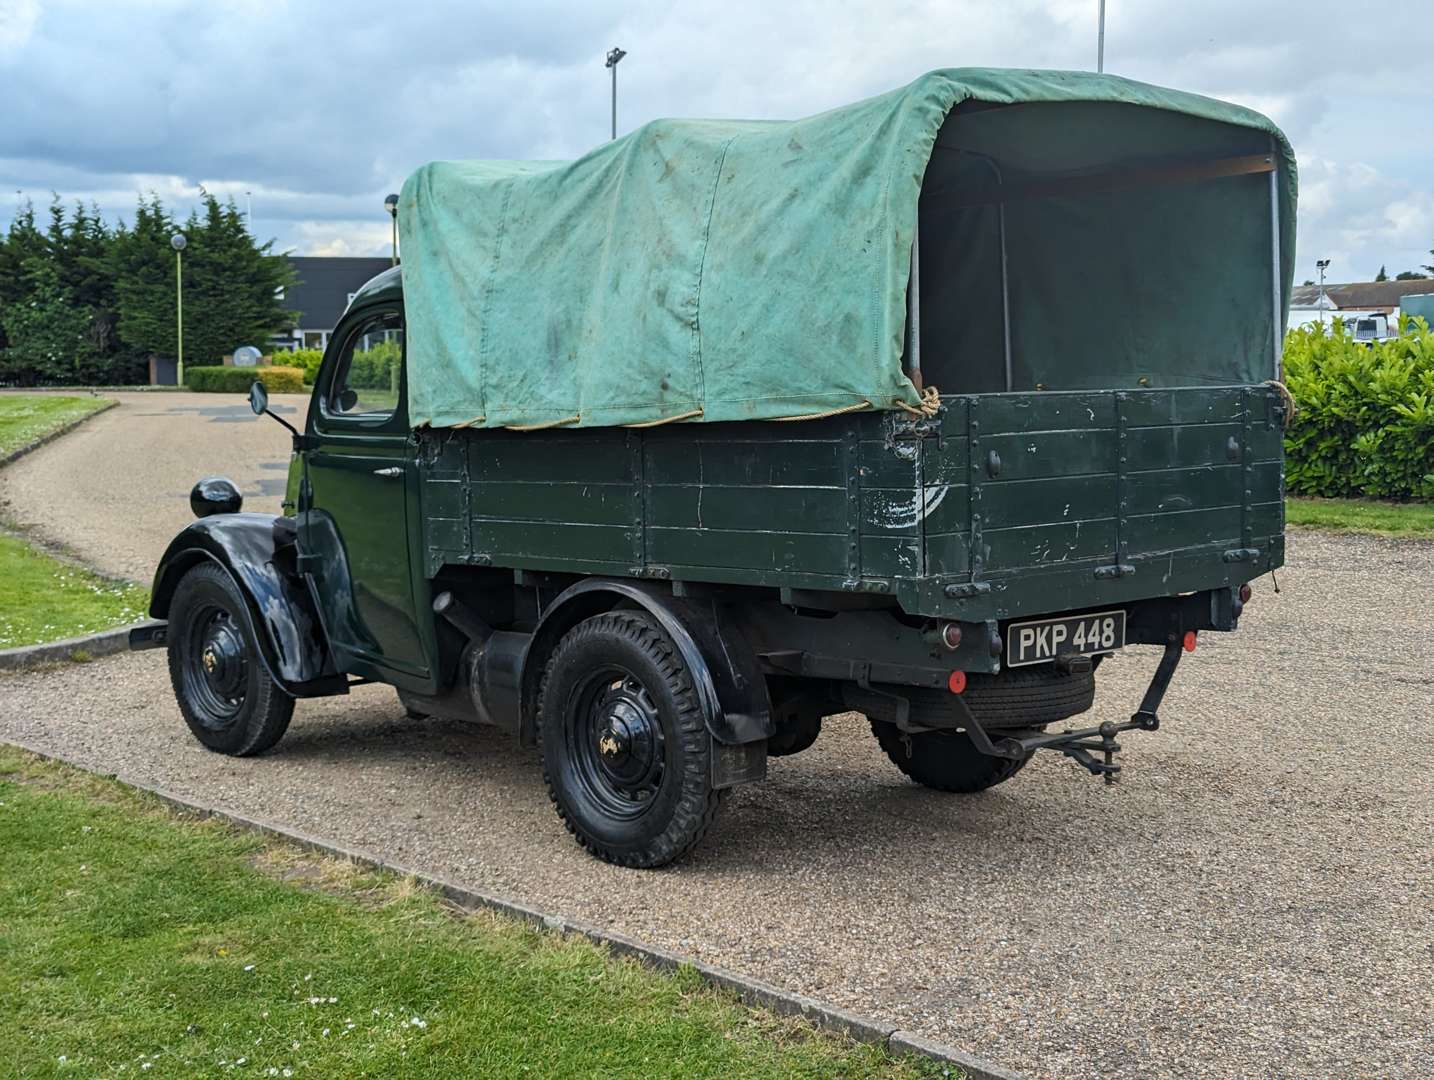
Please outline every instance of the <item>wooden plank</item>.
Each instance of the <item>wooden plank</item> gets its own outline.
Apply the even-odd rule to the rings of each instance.
[[[883,441],[863,440],[859,447],[862,488],[886,488],[909,491],[915,487],[920,456],[923,449],[921,439],[904,439],[894,445]]]
[[[1115,458],[1115,432],[1109,429],[1077,431],[1054,431],[1037,434],[1005,434],[988,436],[982,431],[980,449],[983,466],[992,450],[1000,456],[1001,470],[993,479],[982,473],[982,491],[999,484],[1022,480],[1072,476],[1112,471]]]
[[[1234,461],[1238,461],[1238,447],[1243,433],[1240,424],[1211,424],[1131,429],[1128,440],[1128,456],[1134,472],[1143,464],[1158,463],[1166,467],[1220,466],[1232,463],[1230,440],[1234,438],[1236,448]]]
[[[1172,512],[1240,505],[1245,484],[1243,469],[1238,463],[1182,469],[1161,469],[1127,474],[1124,492],[1131,514]],[[1252,475],[1253,491],[1278,491],[1281,467],[1277,461],[1255,464]]]
[[[471,502],[473,519],[544,522],[560,525],[575,524],[626,525],[630,523],[637,513],[631,483],[501,481],[489,480],[475,485]]]
[[[627,446],[623,437],[600,431],[574,433],[564,439],[505,433],[507,437],[474,438],[470,443],[470,469],[473,480],[480,485],[487,481],[544,483],[563,482],[588,483],[621,483],[630,481]]]
[[[846,538],[841,535],[805,533],[747,532],[729,530],[650,527],[648,531],[648,562],[657,565],[713,566],[737,569],[772,570],[846,577]]]
[[[935,576],[963,575],[969,572],[969,547],[965,533],[954,533],[934,534],[928,533],[925,540],[926,550],[927,574]]]
[[[1115,524],[1113,518],[985,531],[983,535],[986,548],[986,568],[992,571],[1007,570],[1019,567],[1048,565],[1079,561],[1113,553],[1115,543]]]
[[[845,490],[825,487],[726,486],[706,485],[653,485],[649,487],[647,502],[647,524],[651,527],[735,530],[757,532],[777,530],[822,533],[845,534]]]
[[[628,528],[606,525],[558,524],[549,522],[507,521],[475,519],[473,523],[473,551],[491,556],[497,565],[505,565],[504,558],[512,556],[570,561],[576,564],[599,561],[631,565],[631,533]]]
[[[783,441],[774,437],[770,440],[745,441],[670,440],[660,443],[650,443],[645,447],[644,468],[648,484],[726,484],[759,487],[771,485],[823,485],[844,488],[845,478],[839,442],[824,440]]]
[[[1238,548],[1241,534],[1241,508],[1237,505],[1217,508],[1130,516],[1127,527],[1131,549],[1145,555],[1165,553],[1203,545],[1224,545]]]
[[[1109,392],[1028,392],[982,396],[978,410],[982,437],[1003,433],[1070,430],[1088,431],[1093,428],[1113,428],[1115,423],[1114,395]]]
[[[860,538],[863,578],[888,578],[916,576],[920,571],[921,544],[918,537],[878,536],[865,535]]]
[[[1187,388],[1128,391],[1121,405],[1121,414],[1130,428],[1211,423],[1238,423],[1242,418],[1242,389],[1227,388]]]

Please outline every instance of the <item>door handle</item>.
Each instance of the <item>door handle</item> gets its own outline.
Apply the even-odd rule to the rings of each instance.
[[[373,470],[373,475],[388,478],[397,478],[403,475],[403,468],[398,466],[392,466]]]

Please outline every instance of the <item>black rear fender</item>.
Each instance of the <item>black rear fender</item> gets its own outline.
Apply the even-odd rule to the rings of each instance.
[[[178,582],[189,569],[207,560],[218,564],[230,574],[248,602],[249,614],[266,671],[286,692],[297,697],[347,693],[347,679],[336,671],[320,618],[306,582],[296,569],[296,534],[293,519],[253,513],[216,514],[196,520],[175,537],[161,558],[152,587],[150,615],[166,620]]]
[[[637,607],[653,615],[676,646],[695,683],[709,732],[717,743],[731,747],[765,742],[775,731],[766,682],[754,653],[742,635],[730,625],[716,602],[680,599],[653,585],[625,580],[592,578],[581,581],[564,591],[546,609],[523,659],[521,693],[524,738],[531,741],[540,682],[549,657],[564,633],[586,618],[620,606]]]

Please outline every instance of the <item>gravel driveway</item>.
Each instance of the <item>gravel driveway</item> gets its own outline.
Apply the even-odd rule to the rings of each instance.
[[[60,542],[101,572],[149,585],[159,557],[171,538],[193,518],[186,500],[193,483],[202,476],[223,475],[233,479],[245,496],[245,509],[277,514],[284,491],[290,448],[288,433],[271,419],[254,417],[244,395],[161,392],[108,392],[120,404],[43,449],[0,471],[0,518],[46,540]],[[287,394],[273,396],[270,407],[296,426],[307,412],[308,396]]]
[[[1434,1077],[1434,722],[1433,545],[1305,535],[1294,536],[1279,596],[1262,580],[1239,635],[1210,635],[1177,675],[1159,733],[1127,735],[1124,780],[1107,788],[1054,755],[1042,755],[1012,783],[976,797],[945,797],[910,785],[887,763],[855,716],[833,723],[810,752],[773,762],[767,783],[739,789],[702,847],[683,863],[659,872],[623,871],[588,858],[567,837],[549,806],[533,753],[488,730],[406,719],[389,689],[365,686],[349,697],[300,704],[291,732],[270,756],[240,762],[206,753],[186,733],[171,699],[162,654],[147,653],[0,680],[0,735],[241,813],[269,818],[585,922],[603,925],[919,1031],[1035,1077]],[[1114,716],[1131,712],[1157,655],[1144,649],[1102,666],[1097,709]]]

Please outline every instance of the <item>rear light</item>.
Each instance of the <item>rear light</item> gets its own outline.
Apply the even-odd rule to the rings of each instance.
[[[1193,653],[1196,649],[1198,640],[1196,631],[1192,630],[1185,633],[1183,641],[1183,647],[1186,652]]]
[[[1240,586],[1238,590],[1238,596],[1239,600],[1242,605],[1248,603],[1252,595],[1252,589],[1249,583],[1245,583]]]
[[[948,622],[943,627],[941,633],[942,642],[947,649],[954,651],[960,647],[962,640],[962,631],[960,625],[954,622]]]
[[[951,693],[956,694],[960,694],[965,690],[967,682],[966,672],[957,670],[951,672],[948,681],[948,687]]]

